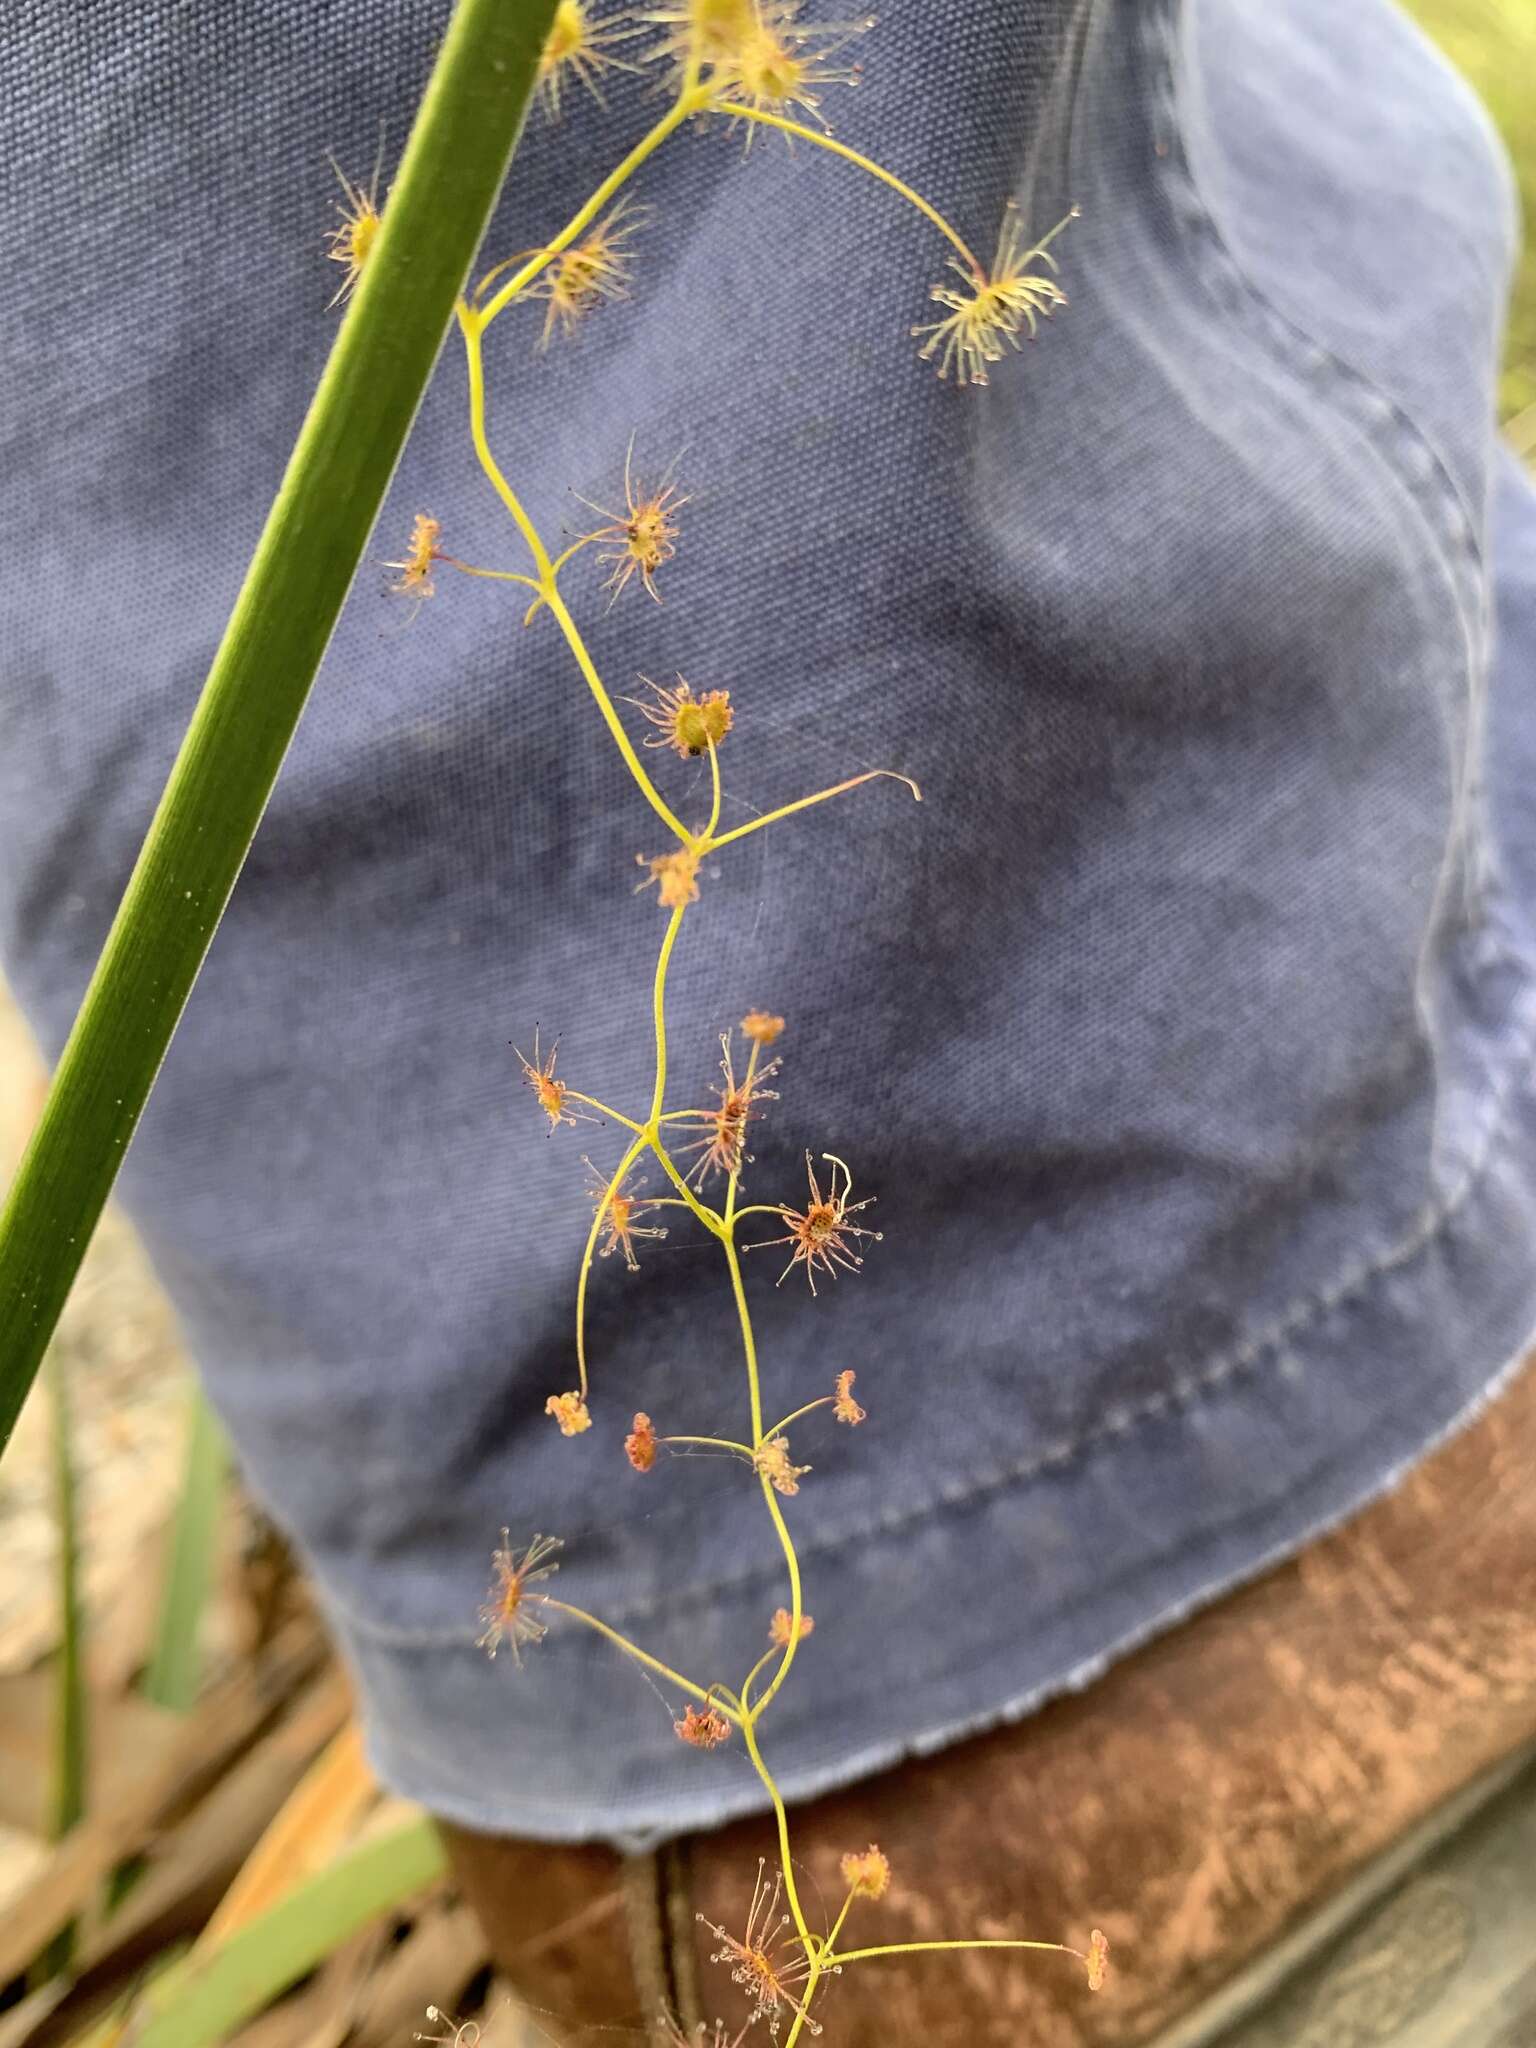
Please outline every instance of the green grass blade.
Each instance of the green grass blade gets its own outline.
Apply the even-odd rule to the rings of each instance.
[[[0,1216],[0,1449],[9,1437],[256,828],[375,519],[513,150],[555,0],[458,0],[388,201],[383,228],[331,353],[188,731],[62,1056],[37,1129]]]
[[[151,1959],[135,1982],[112,2002],[107,2012],[92,2024],[86,2032],[75,2037],[73,2048],[120,2048],[127,2037],[137,2003],[148,1995],[159,1981],[177,1968],[187,1953],[189,1944],[181,1940]]]
[[[87,1730],[83,1659],[83,1625],[79,1586],[78,1509],[68,1377],[58,1346],[48,1352],[45,1373],[51,1405],[52,1464],[57,1536],[60,1639],[54,1713],[54,1754],[49,1806],[49,1832],[55,1840],[67,1833],[84,1815],[87,1789]]]
[[[189,1405],[187,1442],[181,1487],[174,1517],[152,1655],[141,1685],[145,1698],[174,1712],[187,1712],[196,1702],[201,1671],[200,1644],[202,1618],[212,1580],[217,1528],[227,1462],[226,1438],[199,1385],[194,1387]]]
[[[79,1585],[78,1505],[68,1373],[58,1346],[53,1346],[46,1355],[43,1372],[50,1399],[51,1452],[58,1556],[59,1636],[52,1726],[53,1748],[47,1819],[50,1838],[58,1840],[81,1820],[86,1809],[88,1760],[87,1706],[83,1659],[83,1621]],[[43,1982],[69,1969],[75,1949],[74,1923],[63,1927],[43,1955],[35,1975]]]
[[[146,1993],[133,2024],[134,2048],[212,2048],[311,1970],[345,1940],[380,1915],[410,1899],[444,1872],[445,1856],[434,1824],[423,1814],[380,1840],[365,1843],[312,1879],[205,1957],[191,1956],[165,1973]]]

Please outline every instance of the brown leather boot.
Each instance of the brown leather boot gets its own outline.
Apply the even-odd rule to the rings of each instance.
[[[849,1788],[792,1814],[796,1855],[826,1897],[840,1901],[839,1856],[878,1841],[894,1872],[884,1899],[856,1905],[849,1935],[861,1944],[972,1936],[1032,1936],[1086,1946],[1094,1926],[1109,1935],[1113,1968],[1105,1991],[1090,1996],[1081,1965],[1064,1956],[973,1953],[876,1960],[850,1967],[816,2005],[835,2048],[1014,2048],[1023,2039],[1126,2048],[1187,2017],[1363,1872],[1393,1873],[1392,1848],[1536,1737],[1536,1371],[1529,1366],[1478,1421],[1428,1459],[1397,1490],[1285,1564],[1023,1722]],[[774,1858],[772,1827],[754,1819],[640,1859],[445,1830],[460,1884],[484,1921],[498,1964],[559,2040],[582,2042],[591,2023],[651,2025],[663,2000],[689,2022],[724,2017],[733,2034],[748,2010],[698,1916],[740,1931],[760,1856]],[[1428,1949],[1445,1949],[1444,1918],[1352,1990],[1356,2019],[1314,2038],[1362,2043],[1393,2036],[1404,1981],[1421,1979]],[[1536,2042],[1536,1864],[1525,1870],[1524,1938],[1517,1877],[1499,1885],[1514,1915],[1500,1968],[1528,1974],[1523,2041]]]

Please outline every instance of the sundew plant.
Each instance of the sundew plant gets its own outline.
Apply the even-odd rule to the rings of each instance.
[[[573,1150],[573,1203],[581,1199],[577,1160],[586,1169],[590,1215],[575,1277],[573,1381],[545,1403],[556,1441],[591,1429],[594,1367],[585,1330],[595,1262],[615,1257],[633,1271],[651,1243],[674,1229],[715,1242],[739,1322],[743,1382],[739,1436],[696,1435],[635,1412],[623,1445],[630,1466],[647,1475],[670,1453],[705,1450],[734,1460],[765,1514],[765,1536],[783,1555],[785,1602],[764,1623],[765,1650],[743,1677],[683,1673],[551,1590],[561,1544],[550,1534],[503,1531],[483,1615],[482,1647],[517,1664],[556,1623],[595,1630],[682,1703],[673,1724],[680,1742],[701,1750],[740,1742],[777,1818],[777,1864],[742,1873],[743,1916],[733,1928],[710,1923],[724,1998],[745,1994],[745,2018],[713,2023],[712,2048],[733,2048],[759,2020],[786,2048],[823,2030],[817,2009],[830,1977],[892,1955],[985,1948],[1052,1951],[1077,1958],[1094,1990],[1107,1973],[1107,1941],[1093,1929],[1084,1948],[1030,1939],[868,1943],[847,1929],[886,1893],[892,1873],[878,1846],[851,1846],[840,1862],[846,1893],[829,1928],[812,1928],[797,1885],[790,1820],[769,1762],[772,1710],[813,1627],[790,1521],[809,1464],[796,1462],[808,1431],[864,1421],[852,1366],[783,1417],[765,1414],[743,1255],[767,1249],[779,1284],[806,1285],[809,1314],[819,1287],[856,1276],[879,1241],[873,1202],[841,1156],[806,1153],[803,1186],[775,1201],[747,1200],[753,1126],[776,1095],[787,1021],[770,1007],[751,1010],[721,1042],[720,1081],[710,1102],[668,1107],[668,970],[686,919],[708,915],[705,862],[762,829],[794,830],[795,813],[881,783],[918,800],[919,788],[896,767],[867,771],[722,831],[722,767],[735,715],[727,689],[638,677],[616,692],[597,670],[566,591],[595,562],[602,603],[656,598],[683,531],[689,497],[678,479],[637,468],[632,440],[612,504],[592,507],[590,527],[553,554],[489,443],[483,343],[497,321],[528,303],[535,349],[558,348],[583,322],[629,294],[646,214],[633,186],[650,156],[705,118],[733,123],[748,145],[760,129],[835,155],[921,214],[947,246],[949,277],[929,291],[937,317],[912,328],[918,356],[961,385],[976,385],[1065,301],[1049,246],[1067,222],[1033,241],[1010,206],[985,265],[943,213],[888,168],[831,136],[821,111],[824,94],[857,79],[851,54],[869,21],[826,27],[801,22],[796,0],[701,0],[600,18],[584,0],[560,0],[539,66],[540,95],[550,119],[601,110],[610,73],[654,69],[665,81],[667,109],[546,245],[494,264],[457,304],[475,456],[522,541],[522,567],[471,565],[448,551],[444,523],[421,512],[393,569],[392,589],[415,610],[434,597],[444,571],[517,585],[524,627],[558,630],[650,817],[648,841],[626,851],[639,866],[636,915],[662,913],[650,1004],[655,1063],[649,1102],[619,1109],[586,1090],[536,1035],[518,1054],[534,1108]],[[346,198],[330,242],[344,300],[367,264],[382,219],[378,187],[342,178]],[[702,825],[684,822],[664,793],[668,756],[709,768],[710,809]],[[580,1126],[614,1126],[627,1140],[615,1165],[575,1153]],[[683,2048],[706,2042],[663,2013],[660,2036]]]

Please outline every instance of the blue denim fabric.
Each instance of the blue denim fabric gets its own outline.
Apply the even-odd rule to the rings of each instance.
[[[817,1629],[764,1734],[785,1789],[801,1796],[1026,1710],[1346,1515],[1488,1397],[1536,1325],[1536,838],[1530,810],[1536,629],[1536,499],[1494,447],[1490,392],[1514,226],[1505,166],[1467,93],[1385,0],[895,0],[838,120],[986,243],[1010,194],[1039,228],[1082,206],[1059,251],[1072,306],[981,392],[941,387],[907,338],[946,252],[901,202],[823,155],[711,133],[677,139],[640,180],[652,207],[633,298],[539,357],[537,308],[514,308],[491,341],[491,438],[547,533],[616,495],[628,437],[647,477],[679,451],[691,500],[660,610],[635,591],[607,612],[586,563],[570,586],[599,663],[621,691],[638,670],[732,691],[731,820],[876,764],[918,777],[924,805],[881,783],[749,840],[711,863],[673,971],[673,1104],[700,1099],[721,1029],[756,1004],[788,1014],[782,1097],[760,1127],[756,1197],[795,1196],[806,1144],[847,1156],[885,1234],[863,1272],[809,1298],[764,1255],[748,1265],[772,1413],[856,1370],[869,1424],[794,1436],[815,1472],[790,1504]],[[497,1528],[567,1538],[559,1589],[706,1677],[741,1674],[785,1589],[752,1487],[720,1461],[629,1472],[620,1442],[635,1407],[669,1428],[740,1433],[741,1375],[719,1259],[677,1227],[636,1276],[600,1266],[593,1298],[594,1429],[561,1441],[542,1402],[572,1382],[572,1292],[588,1209],[579,1152],[616,1160],[612,1131],[544,1136],[506,1044],[561,1032],[561,1074],[624,1106],[649,1086],[648,983],[663,920],[631,884],[657,838],[547,618],[525,634],[504,588],[452,580],[409,626],[375,565],[361,579],[121,1183],[258,1490],[302,1543],[361,1685],[375,1763],[399,1789],[464,1822],[552,1837],[643,1838],[759,1805],[744,1759],[683,1749],[647,1682],[584,1631],[559,1627],[521,1672],[474,1650],[475,1614]],[[0,46],[9,235],[0,563],[0,945],[46,1044],[62,1042],[327,347],[329,146],[354,173],[400,139],[445,13],[438,0],[254,0],[239,7],[111,0],[90,9],[28,9]],[[422,413],[374,552],[392,555],[421,507],[465,559],[519,566],[518,547],[469,454],[461,363],[449,352]],[[532,122],[488,255],[547,235],[656,110],[629,81],[611,105]],[[656,770],[685,816],[703,812],[701,775],[668,756]]]

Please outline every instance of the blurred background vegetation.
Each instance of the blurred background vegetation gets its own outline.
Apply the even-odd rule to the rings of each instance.
[[[1525,220],[1526,243],[1512,301],[1500,395],[1500,414],[1513,428],[1517,444],[1527,456],[1536,454],[1536,0],[1406,0],[1409,9],[1471,82],[1488,107],[1513,158]]]

